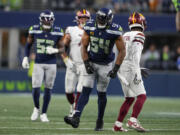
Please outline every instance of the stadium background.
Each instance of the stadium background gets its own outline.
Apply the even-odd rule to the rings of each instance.
[[[147,90],[147,95],[152,96],[180,97],[180,90],[179,92],[180,84],[179,82],[180,78],[180,72],[179,74],[180,66],[180,34],[176,32],[175,19],[175,14],[176,12],[171,0],[50,0],[52,1],[44,0],[38,0],[40,1],[32,0],[0,0],[0,76],[0,93],[22,93],[31,92],[30,75],[27,70],[23,70],[21,66],[22,59],[24,55],[24,46],[25,46],[28,29],[31,25],[39,23],[38,17],[41,11],[49,8],[55,12],[55,25],[58,25],[65,29],[69,25],[77,25],[73,22],[77,9],[86,8],[90,10],[92,14],[92,19],[94,19],[95,13],[100,7],[107,7],[112,9],[115,14],[114,21],[122,26],[125,32],[128,31],[128,26],[127,21],[129,14],[135,11],[141,12],[146,16],[147,20],[146,40],[142,57],[141,64],[144,67],[151,68],[151,76],[145,80],[145,86]],[[58,57],[58,72],[53,93],[64,93],[64,83],[65,67],[60,57]],[[108,89],[108,94],[122,95],[121,87],[118,79],[112,80]]]
[[[146,16],[148,28],[146,32],[145,30],[146,38],[142,59],[140,65],[151,69],[151,75],[148,79],[144,80],[148,98],[139,117],[141,124],[150,132],[144,133],[150,135],[180,135],[180,128],[180,72],[179,74],[180,64],[179,60],[180,52],[180,34],[176,32],[175,19],[176,12],[171,0],[0,0],[0,135],[86,135],[95,135],[99,134],[106,135],[118,134],[125,135],[138,135],[143,134],[129,129],[128,133],[116,133],[111,130],[117,118],[120,106],[124,100],[120,84],[118,79],[112,79],[108,89],[108,100],[104,120],[104,131],[98,132],[94,132],[95,123],[97,116],[97,101],[96,90],[93,91],[94,95],[90,97],[90,100],[81,118],[80,128],[74,129],[68,125],[65,124],[63,118],[69,111],[69,105],[64,94],[64,83],[65,67],[61,59],[58,56],[58,72],[53,93],[59,93],[52,95],[51,101],[48,112],[49,123],[42,123],[39,119],[34,123],[30,119],[33,107],[33,102],[31,94],[31,71],[24,70],[21,66],[22,59],[24,55],[24,48],[26,41],[27,33],[30,26],[39,22],[38,18],[41,11],[46,9],[50,9],[54,11],[56,19],[55,24],[64,28],[70,25],[76,25],[73,21],[77,10],[81,8],[86,8],[91,11],[93,18],[97,10],[102,7],[107,7],[112,9],[115,14],[114,21],[122,25],[125,32],[128,30],[127,20],[130,13],[134,11],[142,12]],[[131,114],[131,109],[124,121],[124,126]],[[34,55],[31,55],[31,64],[33,64]],[[40,104],[42,104],[43,97],[41,93]],[[43,92],[43,87],[41,89]]]

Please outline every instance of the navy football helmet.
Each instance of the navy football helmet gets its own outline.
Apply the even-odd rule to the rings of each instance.
[[[55,20],[54,13],[52,11],[48,10],[47,10],[43,12],[42,12],[39,17],[40,23],[40,24],[43,28],[44,29],[51,29],[53,25]]]
[[[98,10],[96,14],[96,19],[97,27],[100,29],[104,29],[107,25],[111,24],[113,17],[113,15],[112,10],[105,8],[101,8],[103,9]]]

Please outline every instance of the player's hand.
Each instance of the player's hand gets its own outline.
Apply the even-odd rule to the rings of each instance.
[[[120,65],[115,64],[114,68],[109,72],[107,76],[113,78],[115,78],[117,75],[117,73],[120,67]]]
[[[89,74],[93,74],[94,73],[94,69],[90,63],[89,64],[89,60],[85,60],[84,62],[87,74],[88,73]]]
[[[28,69],[29,68],[29,64],[28,57],[24,57],[22,62],[22,66],[24,69]]]
[[[65,57],[64,60],[64,62],[67,68],[73,69],[74,65],[72,60],[68,57]]]
[[[149,77],[150,73],[149,72],[150,70],[146,68],[141,68],[141,73],[142,77],[147,78]]]
[[[52,55],[50,54],[55,54],[59,52],[60,51],[56,48],[54,48],[50,46],[49,46],[47,47],[46,48],[46,53]]]

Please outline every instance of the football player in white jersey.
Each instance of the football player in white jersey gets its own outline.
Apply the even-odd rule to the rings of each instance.
[[[144,132],[145,130],[140,124],[137,118],[141,111],[144,103],[146,99],[146,93],[143,82],[141,74],[143,75],[144,72],[141,72],[140,66],[140,62],[141,54],[143,49],[145,38],[143,31],[145,30],[146,26],[146,22],[145,18],[142,14],[135,12],[131,14],[128,20],[129,28],[130,28],[130,32],[128,32],[124,33],[123,38],[125,43],[126,51],[126,55],[118,73],[118,78],[120,79],[123,91],[125,98],[125,100],[120,109],[118,117],[113,128],[115,132],[116,131],[128,131],[122,127],[124,118],[127,114],[129,109],[133,103],[136,97],[135,105],[134,103],[132,114],[126,125],[128,126],[126,127],[132,128],[138,131]]]
[[[64,61],[67,68],[66,70],[65,83],[65,91],[67,99],[70,104],[70,114],[68,115],[72,115],[73,111],[75,108],[79,97],[82,91],[82,77],[80,67],[83,66],[83,61],[81,55],[81,50],[80,52],[81,46],[81,40],[83,32],[83,27],[85,24],[90,18],[90,12],[84,9],[82,10],[77,11],[76,16],[75,18],[77,22],[77,26],[67,27],[65,34],[62,41],[64,45],[65,46],[69,48],[69,56],[66,52],[61,55]],[[75,96],[74,91],[75,93],[75,89],[77,89],[77,93],[75,98]]]

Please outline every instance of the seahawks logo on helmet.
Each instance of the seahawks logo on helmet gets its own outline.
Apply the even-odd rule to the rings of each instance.
[[[55,20],[54,13],[52,11],[48,10],[47,10],[43,12],[42,12],[39,17],[40,22],[40,26],[41,25],[43,29],[51,29],[53,25]]]

